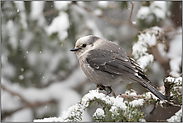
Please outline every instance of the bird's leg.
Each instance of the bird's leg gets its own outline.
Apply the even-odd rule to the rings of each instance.
[[[114,92],[111,87],[112,86],[106,86],[105,89],[107,93],[107,95],[111,93],[115,98],[116,96]]]

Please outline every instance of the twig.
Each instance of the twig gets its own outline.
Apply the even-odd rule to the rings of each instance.
[[[164,81],[165,92],[165,96],[170,99],[170,91],[172,87],[173,83],[168,81],[166,78]]]
[[[175,104],[175,103],[164,100],[164,102],[159,104],[163,106],[161,107],[177,107],[181,108],[181,105],[179,104]]]
[[[133,95],[123,94],[119,94],[121,95],[117,95],[120,97],[125,98],[129,98],[133,99],[131,98],[136,99],[142,99],[144,97],[141,95],[135,95],[137,96]]]
[[[130,23],[132,20],[132,16],[133,12],[134,4],[133,2],[130,2],[132,5],[131,11],[129,19]]]
[[[128,22],[132,27],[134,27],[139,33],[139,30],[137,26],[132,23],[132,17],[134,6],[134,2],[131,2],[132,6],[129,19]]]

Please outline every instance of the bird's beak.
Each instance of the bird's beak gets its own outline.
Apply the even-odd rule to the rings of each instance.
[[[70,51],[74,52],[79,50],[81,48],[77,48],[77,49],[74,48],[70,50]]]

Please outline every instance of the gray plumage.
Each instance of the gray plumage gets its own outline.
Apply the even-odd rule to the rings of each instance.
[[[140,67],[133,59],[128,57],[123,49],[117,45],[109,41],[104,40],[98,37],[90,35],[91,36],[86,36],[77,40],[76,44],[74,49],[70,50],[75,52],[79,60],[80,65],[82,69],[88,78],[98,86],[107,87],[111,88],[110,87],[115,84],[121,81],[126,80],[130,81],[131,82],[136,82],[138,83],[152,93],[162,100],[168,100],[167,97],[160,93],[157,89],[152,86],[150,81],[146,76],[143,71]]]

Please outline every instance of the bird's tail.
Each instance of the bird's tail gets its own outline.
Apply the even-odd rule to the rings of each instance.
[[[166,96],[161,93],[154,87],[149,83],[151,82],[146,82],[146,87],[145,88],[149,91],[151,92],[161,100],[165,100],[170,101]]]

